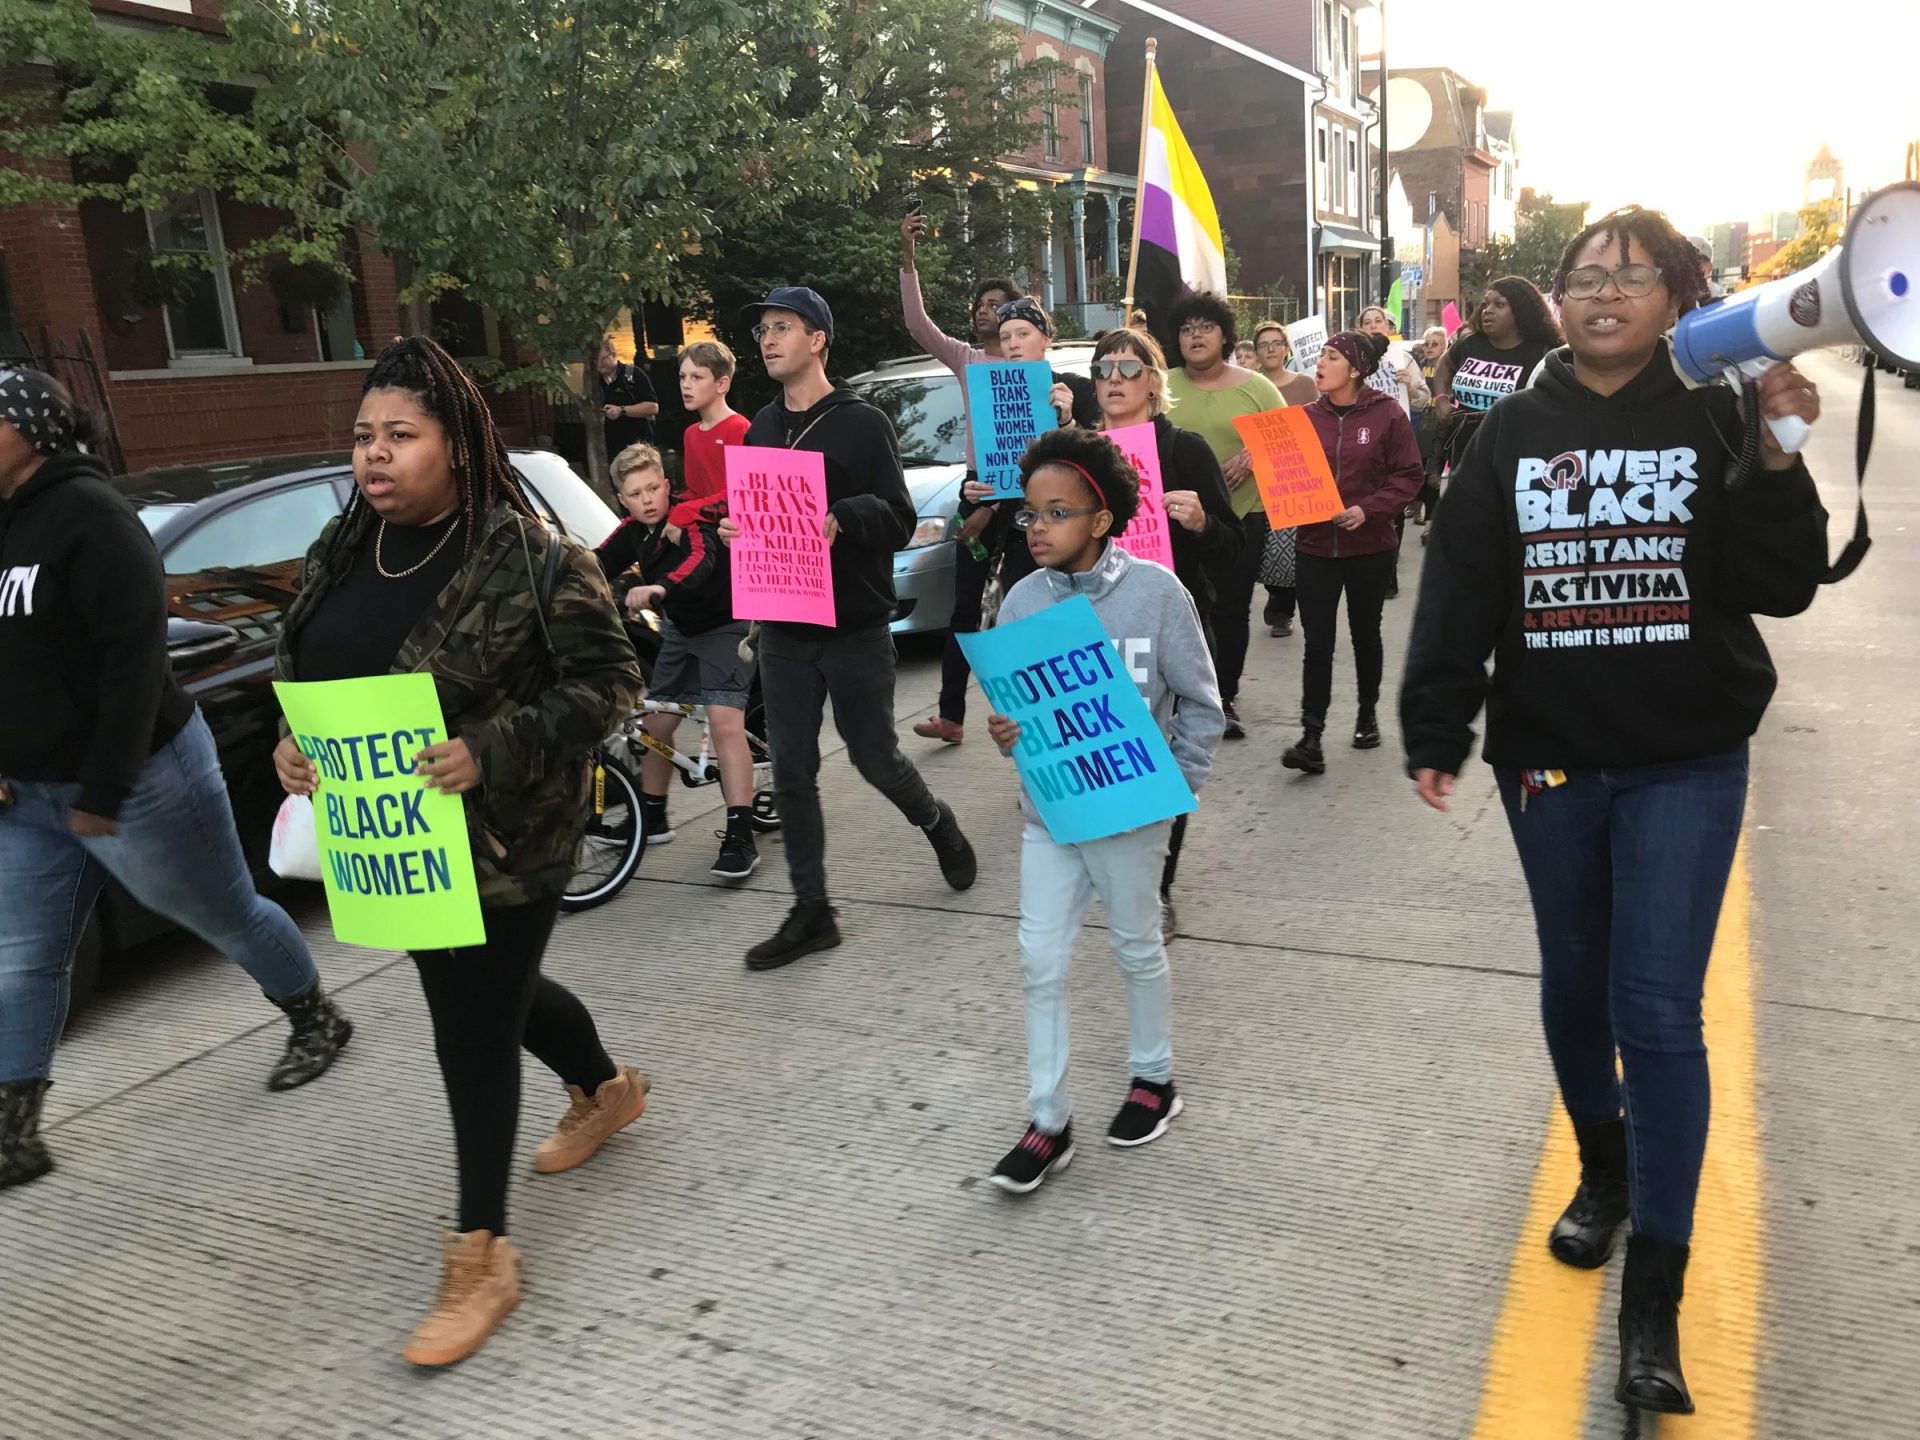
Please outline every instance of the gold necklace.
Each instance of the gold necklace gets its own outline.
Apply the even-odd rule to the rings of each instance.
[[[377,572],[382,578],[399,579],[413,575],[429,564],[445,546],[455,531],[459,529],[464,518],[464,511],[456,515],[439,540],[424,558],[409,568],[396,572],[390,571],[385,567],[382,556],[383,542],[387,527],[386,519],[382,519],[376,535],[375,559]]]

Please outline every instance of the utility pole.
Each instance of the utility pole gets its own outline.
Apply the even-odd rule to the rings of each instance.
[[[1385,305],[1393,282],[1394,241],[1391,235],[1391,219],[1389,208],[1390,155],[1387,108],[1388,87],[1387,0],[1377,0],[1379,20],[1380,73],[1377,101],[1381,156],[1377,178],[1378,199],[1377,207],[1381,228],[1380,292],[1378,302]]]

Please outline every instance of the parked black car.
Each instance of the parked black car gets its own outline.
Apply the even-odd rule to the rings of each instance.
[[[328,519],[342,510],[352,491],[351,464],[339,454],[236,461],[149,471],[116,479],[117,488],[134,504],[160,551],[168,587],[168,644],[173,671],[203,713],[216,739],[243,848],[263,888],[279,883],[265,865],[271,825],[282,797],[271,763],[280,714],[270,684],[281,623],[297,588],[300,560]],[[612,509],[559,456],[543,451],[514,451],[510,457],[549,523],[588,544],[597,544],[616,523]],[[76,956],[73,990],[76,1011],[108,956],[164,933],[172,926],[143,908],[116,884],[108,882]]]

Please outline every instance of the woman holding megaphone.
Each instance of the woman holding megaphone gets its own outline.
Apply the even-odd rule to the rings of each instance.
[[[1548,1239],[1553,1255],[1580,1269],[1605,1265],[1621,1225],[1632,1220],[1621,1295],[1618,1400],[1640,1410],[1689,1414],[1694,1409],[1680,1365],[1677,1321],[1708,1127],[1709,1077],[1700,1013],[1705,971],[1742,824],[1749,746],[1776,679],[1752,615],[1791,616],[1807,608],[1826,569],[1825,514],[1808,471],[1761,426],[1758,473],[1740,475],[1742,426],[1732,391],[1687,388],[1674,371],[1665,335],[1705,294],[1695,251],[1658,212],[1628,208],[1588,226],[1564,252],[1553,287],[1567,344],[1547,357],[1541,378],[1490,409],[1442,496],[1422,579],[1401,702],[1409,769],[1422,801],[1444,811],[1472,746],[1474,716],[1487,705],[1486,747],[1531,896],[1542,959],[1542,1013],[1548,1048],[1581,1155],[1581,1184]],[[1762,413],[1813,420],[1820,411],[1814,385],[1785,363],[1759,381]]]

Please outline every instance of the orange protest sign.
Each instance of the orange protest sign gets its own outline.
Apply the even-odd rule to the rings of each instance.
[[[1283,529],[1329,520],[1348,508],[1340,497],[1324,450],[1304,408],[1286,407],[1249,416],[1236,417],[1233,422],[1250,450],[1254,474],[1272,528]]]

